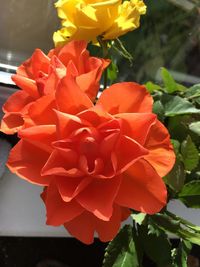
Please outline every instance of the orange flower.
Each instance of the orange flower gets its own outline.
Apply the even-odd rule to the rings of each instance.
[[[53,93],[56,85],[59,80],[66,75],[72,75],[76,77],[76,82],[85,93],[93,100],[95,99],[99,86],[99,81],[103,71],[109,65],[109,60],[106,60],[89,56],[89,53],[86,49],[87,43],[84,41],[73,41],[61,48],[51,50],[47,56],[39,49],[36,49],[31,58],[24,62],[17,70],[17,74],[12,76],[12,78],[16,85],[22,89],[10,96],[3,107],[4,115],[1,125],[1,131],[7,134],[12,134],[18,131],[24,124],[24,117],[26,114],[28,109],[32,103],[42,96]]]
[[[35,102],[28,111],[33,126],[20,131],[21,140],[11,151],[8,163],[10,170],[32,183],[45,186],[42,196],[47,212],[47,224],[57,226],[63,224],[70,233],[83,242],[88,244],[93,242],[95,230],[102,241],[109,241],[117,234],[121,221],[128,217],[130,208],[150,215],[160,211],[166,204],[167,190],[161,177],[167,174],[173,166],[175,158],[167,129],[160,123],[152,112],[152,99],[144,87],[134,83],[121,83],[113,85],[104,91],[95,106],[90,99],[76,84],[73,79],[63,78],[58,85],[55,96],[51,95],[44,96]]]

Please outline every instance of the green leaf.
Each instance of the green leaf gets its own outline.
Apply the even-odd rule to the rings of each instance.
[[[131,214],[132,219],[138,224],[141,225],[144,221],[147,215],[144,213],[140,213],[136,214]]]
[[[165,117],[164,116],[164,108],[160,100],[156,101],[155,101],[153,105],[153,113],[157,114],[158,115],[158,119],[162,121],[163,121]]]
[[[173,267],[188,267],[187,262],[188,255],[190,252],[192,248],[192,246],[190,242],[186,241],[181,241],[179,244],[178,248],[174,250],[172,256],[173,254]]]
[[[161,267],[169,265],[171,266],[172,261],[171,258],[171,245],[166,234],[162,231],[159,231],[159,235],[158,235],[150,233],[149,234],[148,227],[143,225],[139,227],[138,226],[139,238],[142,246],[147,256],[159,266]]]
[[[185,92],[187,89],[188,88],[182,85],[183,84],[176,83],[177,91]]]
[[[200,84],[197,84],[193,86],[188,89],[187,90],[185,96],[189,99],[195,99],[195,100],[199,98],[200,98]]]
[[[199,136],[200,136],[200,121],[196,121],[198,122],[194,122],[189,125],[189,129],[193,132]]]
[[[108,72],[108,79],[112,82],[116,80],[118,75],[118,68],[116,64],[112,61],[107,70]]]
[[[129,225],[125,225],[124,227],[114,239],[115,240],[111,241],[106,249],[105,257],[103,263],[103,267],[139,267],[139,263],[137,254],[136,250],[136,246],[133,237],[133,228]]]
[[[164,177],[164,180],[167,185],[176,192],[179,192],[183,186],[184,184],[186,175],[185,172],[183,163],[179,160],[176,160],[176,162],[173,168],[168,175]]]
[[[145,86],[149,92],[149,93],[153,93],[155,91],[162,90],[162,88],[158,85],[154,83],[149,81],[149,82],[146,83]]]
[[[191,171],[197,167],[199,160],[199,154],[197,149],[190,136],[188,136],[186,140],[182,143],[181,148],[181,153],[183,157],[183,160],[185,167],[186,170]]]
[[[175,81],[174,79],[167,69],[163,67],[162,69],[161,67],[161,74],[166,90],[168,93],[172,93],[176,91],[177,90],[177,86]]]
[[[200,208],[200,180],[195,180],[197,181],[192,181],[189,183],[185,184],[178,196],[181,201],[188,207],[195,208]]]
[[[161,101],[164,107],[165,115],[166,116],[170,116],[168,117],[174,116],[188,114],[193,114],[200,113],[200,109],[198,109],[191,103],[185,99],[178,96],[172,96],[164,94],[161,100]]]
[[[173,146],[174,150],[177,156],[179,154],[180,144],[181,143],[177,140],[173,139],[171,139],[171,142]]]
[[[157,226],[158,227],[164,231],[173,233],[181,238],[186,240],[190,242],[195,244],[200,245],[200,233],[196,231],[192,231],[192,229],[186,225],[184,223],[183,227],[182,224],[181,219],[177,218],[177,219],[167,215],[168,214],[164,214],[158,213],[156,214],[154,214],[151,218],[153,221]]]
[[[189,133],[188,124],[189,123],[191,123],[191,116],[189,115],[178,115],[180,116],[169,117],[168,120],[168,130],[170,133],[171,138],[174,139],[178,140],[180,142],[184,141],[187,137]]]

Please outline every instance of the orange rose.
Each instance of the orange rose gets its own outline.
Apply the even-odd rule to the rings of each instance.
[[[12,78],[16,85],[22,89],[10,96],[3,107],[4,115],[1,125],[1,131],[7,134],[12,134],[18,131],[24,124],[24,118],[30,105],[39,98],[44,95],[51,94],[54,90],[56,84],[60,79],[66,75],[72,75],[76,77],[76,81],[84,92],[93,100],[95,99],[99,86],[99,81],[103,71],[109,65],[109,60],[106,60],[89,56],[89,53],[86,49],[87,43],[84,41],[73,41],[61,48],[51,50],[47,56],[40,50],[36,49],[31,58],[24,62],[17,70],[17,74],[12,76]]]
[[[170,141],[167,129],[160,123],[152,112],[152,98],[143,86],[133,83],[121,83],[113,85],[104,91],[95,106],[90,99],[71,78],[63,78],[58,84],[55,95],[43,96],[30,107],[28,116],[33,126],[22,130],[19,133],[21,140],[11,151],[8,163],[10,170],[29,182],[45,186],[42,196],[47,212],[47,224],[57,226],[63,224],[70,233],[83,242],[88,244],[93,242],[95,230],[102,241],[110,241],[117,233],[121,223],[129,214],[129,208],[149,214],[153,214],[160,211],[166,204],[167,190],[161,177],[167,174],[174,164],[175,156]]]

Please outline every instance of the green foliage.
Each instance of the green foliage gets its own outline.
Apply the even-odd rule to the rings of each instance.
[[[189,114],[200,114],[200,109],[197,109],[192,103],[185,99],[178,96],[166,95],[166,94],[162,96],[161,101],[163,105],[165,113],[165,116],[168,117],[180,115]]]
[[[200,105],[200,84],[197,84],[191,87],[187,90],[186,95],[187,99],[191,100],[197,104]]]
[[[186,176],[184,168],[184,166],[180,160],[176,160],[176,162],[173,168],[170,173],[166,176],[164,178],[165,183],[172,189],[176,192],[179,192],[183,186],[185,181]]]
[[[144,221],[147,215],[144,213],[140,213],[136,214],[131,214],[132,219],[137,223],[137,224],[142,225],[142,224]]]
[[[189,129],[193,132],[199,136],[200,136],[200,121],[196,121],[198,122],[194,122],[189,125]]]
[[[139,267],[139,262],[136,249],[136,245],[134,240],[133,229],[130,225],[125,225],[124,227],[115,238],[113,241],[111,241],[106,249],[105,257],[103,263],[103,267]]]
[[[164,83],[165,89],[167,93],[175,93],[173,92],[177,91],[177,85],[174,79],[170,73],[168,72],[166,68],[161,68],[161,75]]]
[[[141,246],[143,246],[143,249],[145,253],[152,261],[156,263],[158,267],[160,267],[167,266],[172,264],[171,253],[171,245],[165,232],[161,230],[159,230],[155,233],[150,232],[147,225],[143,225],[139,227],[138,226],[138,231],[140,239]]]
[[[195,180],[197,181],[192,181],[184,185],[184,186],[179,194],[179,198],[186,206],[194,208],[200,208],[200,180]]]
[[[191,171],[197,167],[199,160],[199,153],[197,149],[190,136],[188,136],[186,140],[182,143],[181,148],[181,153],[183,157],[183,161],[186,170]]]
[[[152,93],[159,90],[162,90],[162,87],[154,83],[149,81],[149,83],[148,81],[145,85],[147,89],[149,92],[150,93]]]
[[[178,247],[172,251],[172,258],[173,262],[172,267],[188,267],[187,262],[188,255],[192,248],[192,246],[190,242],[186,241],[181,241]]]
[[[118,68],[116,64],[112,61],[109,66],[107,70],[108,74],[108,78],[111,82],[111,83],[117,79],[118,73]]]

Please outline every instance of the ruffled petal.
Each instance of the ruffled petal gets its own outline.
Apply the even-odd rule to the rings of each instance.
[[[31,142],[21,139],[15,146],[11,151],[8,160],[7,165],[10,170],[18,175],[22,178],[29,181],[31,183],[45,186],[49,184],[49,183],[52,178],[51,176],[42,177],[40,173],[42,168],[47,160],[49,156],[49,152],[46,151],[40,148],[41,143]]]
[[[45,197],[43,197],[44,202],[45,202],[47,214],[46,212],[47,221],[46,222],[48,225],[57,226],[64,224],[66,222],[71,220],[82,213],[85,210],[74,200],[73,200],[69,202],[64,202],[61,197],[56,186],[54,182],[53,182],[44,190],[46,190],[45,195]]]
[[[96,179],[83,191],[76,197],[77,200],[80,204],[82,206],[87,210],[91,212],[100,219],[103,220],[108,221],[112,215],[113,211],[113,203],[121,182],[121,178],[122,177],[118,176],[111,179],[106,180],[104,179]]]
[[[81,241],[86,244],[90,244],[93,243],[94,239],[94,235],[95,231],[97,232],[101,241],[106,242],[110,241],[111,240],[115,237],[119,230],[122,219],[123,221],[122,214],[122,210],[119,206],[115,205],[113,210],[113,214],[109,221],[104,221],[99,219],[95,216],[87,211],[83,212],[80,216],[78,216],[74,219],[64,224],[65,227],[71,235],[75,237]]]
[[[77,66],[79,62],[79,58],[81,54],[85,51],[86,51],[87,43],[86,41],[79,41],[75,40],[70,42],[61,48],[58,48],[56,52],[57,55],[61,62],[62,62],[66,67],[68,63],[71,59]],[[81,63],[84,64],[84,62]]]
[[[166,204],[167,196],[167,192],[166,187],[162,179],[148,162],[144,160],[140,160],[132,165],[123,175],[121,185],[117,196],[115,200],[116,203],[122,206],[128,207],[135,210],[145,213],[149,214],[153,214],[159,212]]]
[[[165,127],[161,122],[157,121],[157,123],[151,127],[150,131],[145,144],[144,146],[149,150],[149,153],[145,158],[155,169],[160,176],[163,177],[171,170],[175,162],[175,155],[173,149],[173,147],[170,142],[170,137],[168,131]]]
[[[147,91],[145,87],[135,83],[131,82],[124,82],[122,83],[118,83],[111,86],[105,90],[104,90],[99,99],[97,102],[98,105],[102,105],[105,110],[109,113],[111,114],[124,113],[132,113],[130,112],[137,113],[151,113],[152,111],[153,100],[149,93]]]
[[[121,173],[128,169],[132,164],[149,153],[148,150],[132,139],[126,136],[122,135],[116,147],[116,149],[114,152],[116,156],[117,164],[117,169],[119,173]]]
[[[42,97],[33,103],[30,107],[28,111],[28,114],[25,119],[27,121],[31,120],[33,123],[33,125],[43,125],[43,124],[47,125],[51,125],[55,124],[56,120],[56,116],[54,110],[52,110],[56,108],[55,101],[53,95],[48,95]]]
[[[87,122],[83,120],[76,116],[65,113],[58,111],[55,110],[55,111],[57,118],[57,127],[58,137],[59,139],[63,139],[67,137],[74,131],[83,127],[87,125]]]
[[[1,122],[1,124],[0,131],[1,131],[6,134],[13,134],[17,132],[23,126],[24,122],[22,115],[22,113],[17,112],[11,113],[13,112],[5,114]]]
[[[6,102],[3,106],[3,108],[2,108],[4,112],[21,112],[23,110],[25,106],[34,100],[34,99],[30,97],[27,93],[21,90],[20,90],[16,92],[9,97]]]
[[[91,177],[79,177],[67,178],[66,180],[66,177],[59,177],[56,181],[57,186],[60,194],[62,198],[65,202],[69,202],[79,194],[91,183],[92,179]]]
[[[156,115],[151,113],[123,113],[121,114],[117,114],[116,117],[122,119],[120,120],[121,124],[121,130],[122,134],[126,135],[133,139],[139,143],[143,145],[144,145],[146,139],[148,134],[149,130],[154,123],[155,125],[156,119]]]
[[[57,150],[54,150],[48,159],[41,172],[42,175],[53,175],[73,177],[79,177],[83,174],[82,173],[81,171],[77,169],[76,164],[77,166],[77,160],[78,156],[77,155],[73,150],[69,149],[64,149],[60,150],[56,149]]]
[[[75,78],[66,77],[61,80],[57,88],[56,93],[56,101],[58,109],[58,110],[71,114],[76,114],[80,112],[93,106],[93,104],[87,95],[79,88],[74,79]]]
[[[94,101],[97,95],[99,87],[99,82],[97,78],[98,77],[100,72],[102,73],[100,68],[97,68],[87,73],[85,73],[76,77],[76,81],[79,86],[82,90],[82,91],[86,93],[89,98],[93,101]]]
[[[37,86],[35,81],[31,79],[30,79],[22,76],[15,74],[17,75],[12,75],[12,79],[17,86],[22,89],[29,95],[34,99],[36,99],[40,97],[39,93],[38,92]]]
[[[55,141],[56,137],[56,126],[54,125],[38,125],[40,126],[35,126],[24,129],[19,132],[19,137],[25,139],[33,141],[36,141],[40,143],[42,148],[44,144],[45,145],[49,146],[50,151],[51,151],[50,147],[52,142]]]

